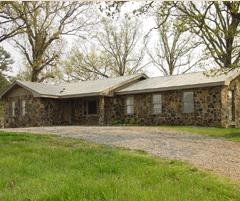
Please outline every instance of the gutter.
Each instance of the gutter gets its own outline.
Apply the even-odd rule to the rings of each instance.
[[[59,98],[65,99],[68,98],[77,98],[86,97],[97,96],[101,95],[100,92],[95,92],[93,93],[89,93],[81,94],[67,95],[63,95],[57,97]]]

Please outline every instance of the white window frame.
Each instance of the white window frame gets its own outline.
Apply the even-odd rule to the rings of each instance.
[[[127,115],[133,115],[134,113],[134,97],[132,96],[128,96],[125,101],[125,107],[126,107],[125,111]]]
[[[11,106],[11,111],[12,117],[15,117],[16,113],[15,115],[16,103],[15,101],[12,101]]]
[[[183,92],[183,113],[189,114],[194,112],[194,93],[191,91],[187,91],[189,92]],[[187,100],[186,96],[187,97],[188,96],[191,95],[192,97],[191,101]]]
[[[26,114],[26,101],[24,100],[21,101],[21,106],[22,116],[25,116]]]
[[[162,95],[160,94],[153,94],[152,97],[152,114],[156,115],[157,114],[161,114],[162,112]]]

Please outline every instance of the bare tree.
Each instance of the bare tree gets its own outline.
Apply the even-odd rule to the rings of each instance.
[[[165,5],[165,13],[161,13],[165,16],[163,23],[164,23],[168,16],[172,14],[172,9],[176,9],[180,11],[178,16],[188,25],[188,29],[193,33],[199,36],[206,49],[206,58],[212,58],[215,63],[222,69],[226,69],[230,70],[234,68],[239,67],[240,61],[240,48],[239,41],[240,33],[239,35],[240,27],[239,29],[240,19],[240,1],[210,1],[212,2],[202,1],[198,2],[196,1],[192,1],[184,2],[178,1],[176,2],[163,2],[162,5]],[[148,12],[149,8],[153,7],[158,6],[154,1],[149,1],[144,3],[137,13],[143,13]],[[160,28],[158,26],[151,30]]]
[[[126,18],[118,23],[112,23],[107,19],[103,19],[102,23],[104,29],[97,34],[97,40],[101,47],[103,52],[108,56],[109,60],[109,69],[112,75],[119,76],[123,76],[123,75],[136,73],[142,71],[146,65],[143,65],[144,51],[144,47],[141,47],[140,42],[141,42],[139,26],[139,23],[126,17]]]
[[[200,44],[196,40],[186,29],[183,23],[176,17],[169,16],[167,20],[163,23],[161,14],[159,13],[161,9],[157,10],[155,18],[157,30],[157,40],[155,40],[153,45],[153,40],[148,49],[148,53],[154,65],[165,75],[170,75],[182,73],[185,73],[197,66],[196,65],[201,59],[194,59],[194,52],[195,48]]]
[[[0,43],[7,39],[11,38],[23,32],[26,27],[24,22],[20,22],[18,13],[11,13],[12,9],[17,3],[13,2],[2,1],[4,2],[0,2]],[[11,26],[13,22],[14,24],[15,22],[15,27]]]
[[[96,40],[96,41],[89,45],[79,47],[75,47],[70,53],[65,61],[63,61],[63,70],[66,75],[67,79],[77,79],[84,80],[102,78],[106,78],[114,76],[123,76],[129,74],[133,74],[142,71],[145,66],[146,65],[142,65],[143,61],[144,53],[144,45],[140,46],[139,28],[138,23],[133,20],[127,19],[120,21],[120,24],[116,24],[114,20],[109,21],[106,17],[99,26],[102,26],[97,30],[97,34],[93,36]],[[96,48],[92,48],[93,45]]]
[[[36,82],[40,82],[50,77],[53,77],[53,73],[48,73],[49,71],[53,72],[61,52],[61,46],[59,46],[64,35],[75,35],[84,30],[89,24],[89,20],[82,14],[86,12],[88,7],[86,2],[24,2],[20,3],[15,3],[11,8],[10,17],[17,15],[19,18],[17,22],[13,21],[13,27],[17,27],[19,22],[26,25],[23,33],[17,38],[14,39],[17,46],[22,52],[31,70],[31,81]]]
[[[213,58],[220,68],[231,69],[239,67],[240,63],[240,47],[239,43],[240,33],[240,2],[234,1],[212,2],[193,2],[179,2],[175,5],[180,12],[180,15],[186,23],[191,31],[200,37],[207,50],[208,54]]]
[[[63,75],[61,75],[63,80],[67,81],[74,80],[92,80],[100,78],[108,78],[109,76],[107,69],[108,65],[108,60],[106,56],[103,52],[98,52],[94,49],[92,47],[89,51],[85,46],[84,48],[80,48],[74,47],[67,56],[68,57],[64,60],[63,60],[61,65],[63,69]]]

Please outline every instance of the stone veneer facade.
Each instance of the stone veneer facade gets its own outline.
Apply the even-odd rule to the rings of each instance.
[[[24,96],[7,98],[5,102],[5,112],[4,127],[22,127],[41,126],[64,125],[94,125],[98,124],[99,120],[99,110],[97,115],[84,115],[84,98],[69,99],[58,100],[60,99],[40,98],[35,98],[29,94]],[[23,117],[21,109],[21,103],[22,99],[26,101],[26,113]],[[11,105],[12,101],[15,101],[16,106],[15,107],[15,118],[10,114],[12,114]]]
[[[238,78],[232,81],[229,86],[225,86],[223,87],[221,92],[222,102],[222,127],[229,127],[232,125],[236,127],[240,128],[240,77],[238,77]],[[233,122],[229,121],[229,111],[231,110],[228,95],[229,90],[234,90],[234,95],[235,93],[234,99],[235,117],[235,121]]]
[[[197,88],[182,90],[175,90],[150,93],[145,93],[130,95],[116,95],[112,97],[95,97],[98,103],[98,111],[96,115],[84,115],[84,100],[88,100],[89,98],[58,99],[42,98],[35,98],[30,94],[23,94],[19,96],[14,96],[6,97],[5,102],[5,127],[47,126],[56,125],[102,125],[125,124],[150,125],[181,125],[226,127],[233,126],[240,127],[240,79],[236,79],[228,86],[224,86]],[[183,92],[190,91],[194,93],[194,112],[189,114],[182,113],[182,106]],[[152,94],[162,94],[162,113],[156,115],[152,114]],[[235,122],[229,121],[229,111],[228,90],[235,90]],[[125,109],[125,100],[127,96],[134,96],[134,115],[127,115]],[[22,117],[21,106],[21,100],[26,100],[26,115]],[[16,101],[15,113],[15,117],[11,117],[11,102]]]
[[[127,115],[124,106],[125,98],[131,95],[117,96],[113,98],[108,98],[106,109],[106,122],[109,124],[116,122],[120,122],[129,124],[148,125],[164,125],[168,124],[173,125],[185,125],[208,126],[214,126],[221,127],[221,87],[214,87],[210,88],[203,88],[183,90],[166,91],[160,92],[140,94],[136,94],[132,95],[134,98],[134,115]],[[183,92],[194,92],[194,113],[183,113],[183,101],[182,103],[183,96]],[[159,114],[153,114],[152,109],[152,94],[162,94],[162,112]]]

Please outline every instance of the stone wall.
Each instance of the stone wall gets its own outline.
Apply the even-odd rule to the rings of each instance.
[[[4,108],[5,112],[4,121],[4,127],[20,127],[41,126],[64,125],[97,125],[99,122],[99,115],[84,115],[83,107],[84,100],[83,98],[69,99],[57,100],[59,99],[41,98],[35,98],[31,95],[22,95],[24,96],[10,97],[6,98],[4,102]],[[21,104],[22,100],[26,100],[26,113],[23,117],[21,109]],[[15,101],[15,117],[12,116],[11,107],[12,101]]]
[[[227,90],[234,90],[234,95],[235,95],[234,99],[235,107],[235,122],[232,122],[233,126],[240,128],[240,77],[238,77],[238,78],[234,80],[230,83],[229,87],[227,87]]]
[[[240,128],[240,78],[237,79],[232,82],[234,84],[235,90],[235,127]]]
[[[0,128],[3,128],[4,126],[4,103],[1,99],[0,101]]]
[[[236,79],[231,83],[229,87],[213,87],[183,90],[166,91],[157,93],[134,94],[134,115],[127,115],[125,111],[125,100],[128,95],[116,95],[113,97],[94,97],[97,99],[99,106],[97,115],[88,115],[84,114],[84,101],[88,98],[61,99],[37,98],[27,94],[15,97],[13,96],[6,98],[5,103],[5,118],[4,123],[5,127],[18,127],[41,126],[64,125],[99,125],[126,124],[149,125],[186,125],[227,127],[231,126],[231,122],[229,122],[229,112],[228,93],[229,89],[235,89],[235,96],[236,119],[235,123],[236,127],[240,127],[240,80]],[[194,92],[194,112],[189,114],[182,113],[182,106],[183,92],[190,91]],[[162,94],[162,113],[156,115],[152,114],[152,94]],[[26,100],[26,115],[22,117],[21,106],[21,101]],[[11,117],[11,104],[13,100],[16,102],[15,117]]]
[[[5,110],[4,122],[4,126],[7,127],[16,127],[35,126],[40,126],[45,120],[43,117],[44,111],[45,113],[44,106],[40,99],[34,98],[30,95],[24,95],[26,96],[16,97],[10,97],[5,100],[4,110]],[[21,103],[22,99],[27,101],[26,110],[26,115],[22,117],[21,108]],[[13,117],[12,115],[12,111],[11,107],[12,101],[15,101],[15,116]],[[31,113],[28,112],[31,111]]]
[[[222,89],[221,94],[222,99],[221,100],[221,108],[222,112],[221,113],[221,123],[222,127],[229,127],[229,110],[228,103],[229,105],[228,98],[228,90],[229,90],[228,86],[224,86]]]
[[[238,77],[238,78],[232,81],[229,86],[225,86],[222,91],[222,123],[224,127],[236,127],[240,128],[240,77]],[[231,109],[231,105],[229,102],[228,91],[230,90],[234,90],[234,99],[235,107],[234,105],[235,111],[235,121],[233,122],[232,123],[229,119],[229,112]]]
[[[6,99],[4,108],[5,108],[4,126],[7,127],[21,127],[40,126],[44,126],[59,125],[63,124],[62,117],[62,106],[60,100],[50,99],[35,98],[31,95],[26,95],[24,96],[14,97],[10,97]],[[26,113],[23,117],[22,113],[21,108],[22,110],[21,104],[22,100],[26,100]],[[12,114],[12,110],[11,107],[12,101],[15,101],[15,115],[13,118]]]
[[[126,115],[125,108],[125,101],[126,95],[121,95],[106,99],[106,115],[105,120],[107,124],[124,123],[130,124],[151,125],[162,125],[166,124],[175,125],[185,125],[208,126],[215,126],[219,127],[222,126],[221,117],[222,113],[221,112],[221,93],[222,87],[210,87],[206,88],[202,88],[183,90],[179,90],[167,91],[156,93],[162,95],[162,113],[156,115],[152,114],[152,96],[154,93],[137,94],[133,95],[134,97],[134,115]],[[194,92],[194,112],[189,114],[182,113],[182,106],[183,92],[190,91]]]

